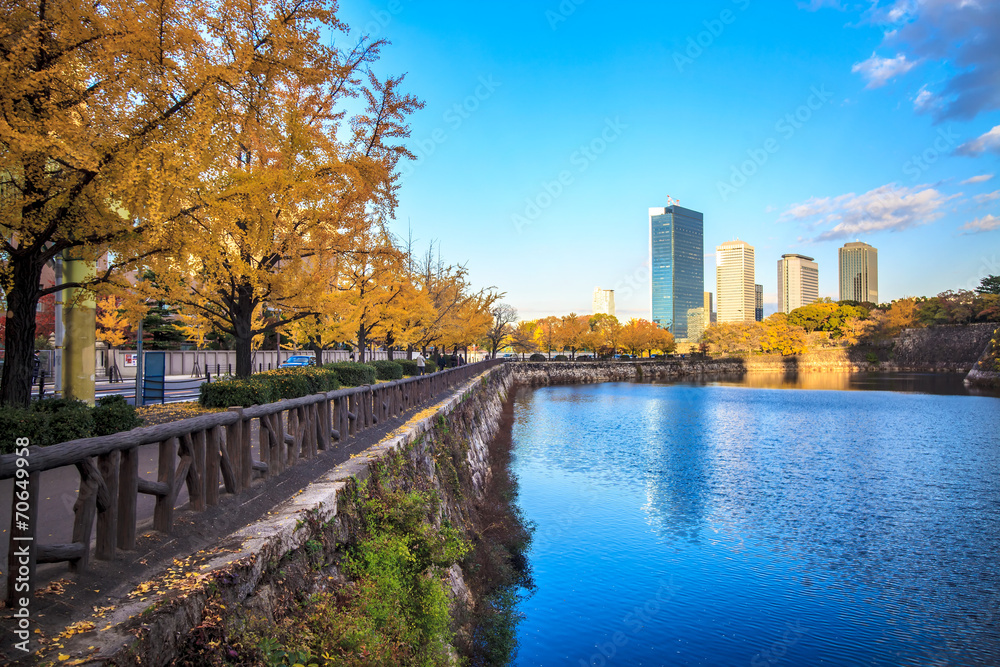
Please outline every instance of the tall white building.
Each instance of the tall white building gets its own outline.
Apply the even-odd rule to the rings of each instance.
[[[879,303],[878,298],[878,276],[877,249],[870,245],[862,242],[852,242],[844,245],[839,251],[839,282],[840,286],[839,299],[861,302]]]
[[[796,254],[784,254],[777,264],[778,268],[778,312],[789,313],[793,310],[810,304],[818,300],[818,265],[812,257]]]
[[[723,243],[717,247],[717,280],[716,299],[717,321],[721,323],[726,322],[755,321],[756,296],[755,291],[755,264],[754,247],[743,241],[737,240]]]
[[[596,287],[594,291],[593,302],[593,314],[608,314],[616,317],[615,309],[614,290],[606,290]]]

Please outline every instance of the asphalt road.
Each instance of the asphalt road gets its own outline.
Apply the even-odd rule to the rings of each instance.
[[[188,376],[168,376],[166,379],[163,402],[168,403],[196,400],[199,395],[201,383],[205,382],[204,378],[192,378]],[[127,380],[121,383],[110,383],[106,381],[100,381],[95,384],[95,397],[100,398],[105,396],[117,394],[124,395],[129,405],[134,405],[135,387],[135,380]],[[54,393],[51,386],[47,386],[45,390],[46,399],[59,395]],[[33,390],[33,398],[37,398],[37,385]],[[147,400],[146,403],[159,403],[159,400],[153,401]]]

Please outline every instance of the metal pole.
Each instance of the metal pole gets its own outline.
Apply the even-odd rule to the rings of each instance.
[[[54,394],[59,394],[62,390],[62,361],[64,341],[63,302],[64,291],[60,291],[55,294],[54,324],[55,344],[53,364],[53,388]],[[63,261],[62,254],[58,253],[55,258],[55,285],[63,284]]]
[[[143,383],[143,348],[142,344],[143,330],[143,318],[140,316],[137,332],[137,360],[136,377],[134,405],[138,407],[143,405],[142,385]]]

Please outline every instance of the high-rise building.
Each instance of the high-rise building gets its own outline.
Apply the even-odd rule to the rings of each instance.
[[[692,343],[697,343],[700,339],[705,330],[704,311],[703,307],[689,309],[688,314],[688,321],[687,340]]]
[[[713,307],[713,293],[709,292],[704,292],[703,300],[704,322],[704,329],[708,329],[711,323],[715,321],[715,315]]]
[[[679,342],[688,340],[688,310],[702,307],[704,288],[704,261],[703,214],[677,205],[649,209],[650,231],[651,299],[651,315],[653,322],[670,331]]]
[[[778,311],[786,314],[796,309],[810,304],[818,300],[818,265],[812,257],[796,254],[784,254],[778,262]]]
[[[877,249],[872,246],[862,242],[852,242],[844,245],[839,251],[839,299],[860,302],[878,303],[878,282]]]
[[[756,301],[755,294],[755,271],[754,248],[744,241],[737,240],[723,243],[717,247],[717,288],[716,295],[717,321],[721,323],[726,322],[754,321]]]
[[[616,315],[615,309],[614,290],[606,290],[596,287],[594,291],[593,300],[593,314],[607,314],[612,316]]]
[[[755,297],[754,316],[755,321],[759,322],[763,321],[763,286],[760,284],[755,284],[755,289],[754,293]]]

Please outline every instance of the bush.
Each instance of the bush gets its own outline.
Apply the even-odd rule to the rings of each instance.
[[[404,359],[394,361],[399,365],[404,376],[414,376],[418,374],[418,369],[416,361]],[[426,371],[426,360],[425,362],[425,373]]]
[[[229,379],[208,383],[203,383],[200,388],[199,402],[203,407],[222,408],[240,406],[244,407],[257,404],[264,404],[278,400],[274,396],[271,384],[257,381],[253,377],[246,379]]]
[[[251,405],[270,403],[337,389],[340,385],[339,375],[337,371],[324,367],[302,367],[281,369],[256,374],[248,378],[222,380],[210,384],[206,383],[201,384],[200,404],[206,407],[222,408],[227,407],[247,407]]]
[[[33,402],[29,408],[0,408],[0,453],[10,453],[14,451],[16,438],[28,438],[31,445],[44,447],[72,440],[115,433],[140,426],[142,422],[120,394],[101,398],[93,409],[82,401],[67,399],[52,399]]]
[[[397,360],[394,362],[400,365],[404,376],[414,376],[418,375],[418,367],[416,361],[403,359],[404,360]],[[432,373],[437,370],[437,366],[433,361],[425,360],[425,365],[424,370],[425,374]]]
[[[529,361],[536,362],[543,362],[547,360],[545,355],[538,353],[534,353],[529,357]]]
[[[380,380],[396,380],[403,378],[403,368],[397,361],[383,360],[375,360],[372,364],[376,369],[376,377]]]
[[[45,446],[52,444],[48,435],[49,415],[26,409],[8,407],[10,408],[0,408],[0,455],[15,452],[15,442],[17,438],[28,438],[31,445]]]
[[[576,359],[578,361],[588,361],[592,360],[593,357],[590,355],[580,355],[582,356],[577,356]]]
[[[101,436],[129,430],[141,426],[143,420],[136,415],[134,407],[128,404],[123,395],[112,395],[103,397],[97,401],[97,406],[93,409],[94,429],[94,435]]]
[[[328,369],[312,366],[296,369],[296,371],[304,375],[310,383],[310,393],[316,393],[332,391],[340,388],[341,384],[337,373]]]
[[[559,354],[561,355],[557,355],[554,357],[554,361],[567,361],[569,360],[567,356],[565,355]]]
[[[327,364],[321,368],[335,370],[339,381],[342,386],[358,386],[375,384],[376,380],[376,368],[370,365],[352,362],[341,362],[337,363]]]
[[[94,434],[94,417],[91,408],[84,402],[74,399],[53,399],[37,401],[30,406],[33,411],[48,414],[47,436],[49,440],[48,444],[55,444],[66,441],[89,437]]]

